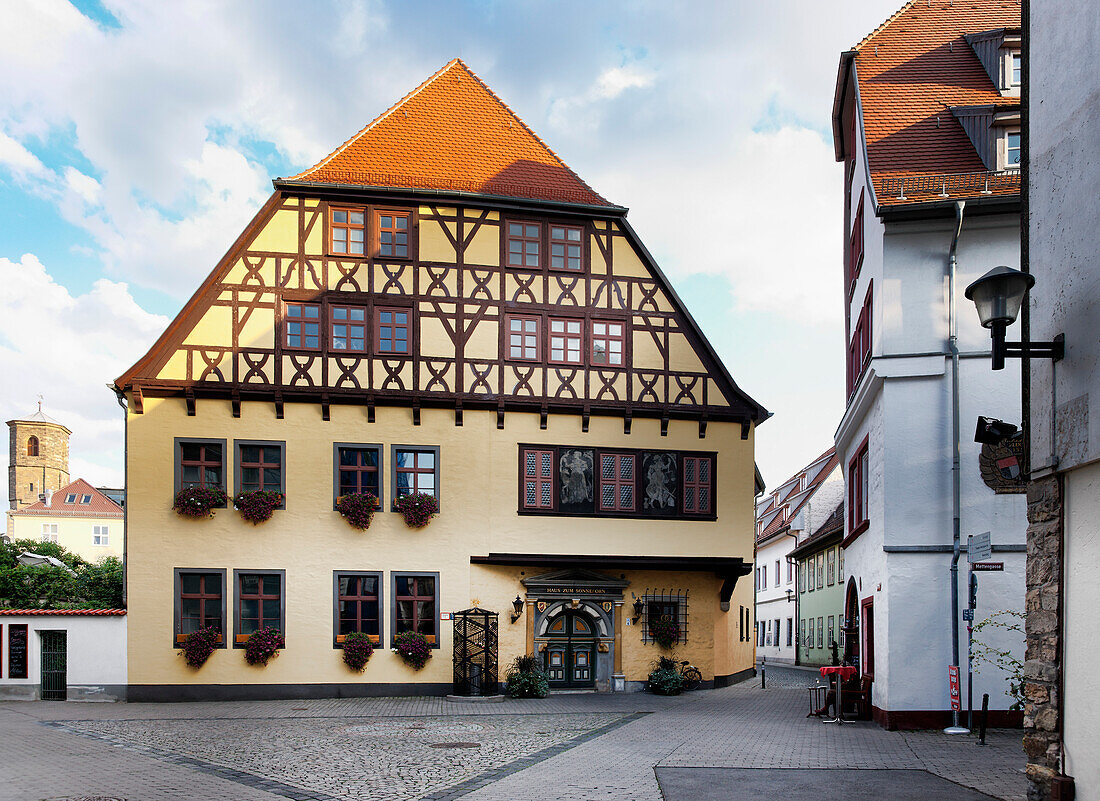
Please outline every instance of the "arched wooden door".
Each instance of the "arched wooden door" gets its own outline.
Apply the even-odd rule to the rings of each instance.
[[[847,588],[845,603],[845,639],[844,664],[859,666],[860,652],[860,609],[857,588],[854,578],[850,578]]]
[[[595,656],[596,648],[594,621],[584,613],[569,610],[561,613],[549,621],[546,633],[549,639],[545,653],[545,666],[551,687],[564,688],[589,688],[595,686]]]

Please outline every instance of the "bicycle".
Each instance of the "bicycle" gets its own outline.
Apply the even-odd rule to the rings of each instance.
[[[702,675],[698,668],[697,668],[688,661],[683,661],[679,663],[679,673],[683,680],[683,690],[690,691],[698,688],[702,681]]]

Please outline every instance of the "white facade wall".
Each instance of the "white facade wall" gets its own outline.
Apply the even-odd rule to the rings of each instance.
[[[68,700],[103,701],[125,700],[127,681],[126,650],[126,615],[75,615],[47,614],[43,615],[0,615],[3,640],[3,663],[0,672],[0,700],[37,700],[41,695],[42,652],[40,631],[66,631]],[[28,677],[24,679],[9,679],[9,626],[26,624],[28,628]]]
[[[1033,5],[1030,22],[1029,233],[1030,269],[1037,282],[1030,293],[1031,339],[1048,342],[1058,333],[1065,334],[1066,359],[1056,364],[1046,360],[1031,361],[1031,454],[1033,477],[1064,474],[1063,692],[1057,700],[1063,711],[1063,748],[1066,773],[1075,777],[1078,801],[1100,801],[1100,740],[1094,735],[1100,714],[1100,642],[1093,623],[1100,598],[1100,464],[1100,409],[1091,410],[1091,401],[1100,397],[1100,240],[1096,223],[1100,215],[1100,164],[1095,147],[1096,131],[1100,130],[1100,73],[1095,46],[1100,39],[1100,17],[1092,5],[1059,0]]]
[[[795,658],[794,637],[787,646],[787,632],[788,620],[795,626],[795,613],[794,592],[796,588],[796,579],[793,568],[788,575],[787,555],[795,546],[795,538],[782,533],[757,548],[755,565],[767,571],[767,588],[758,587],[756,595],[756,621],[765,633],[764,645],[760,646],[760,637],[757,633],[757,658],[769,662],[793,663]],[[776,582],[776,567],[777,563],[780,581]],[[792,590],[789,603],[786,590]],[[775,628],[778,620],[780,630],[777,635]]]
[[[872,361],[850,401],[835,440],[846,479],[848,465],[866,438],[869,461],[868,529],[845,548],[845,581],[853,576],[860,600],[874,598],[875,639],[873,706],[888,712],[949,710],[947,667],[951,662],[949,552],[952,541],[951,362],[947,355],[949,311],[949,255],[954,219],[917,222],[886,222],[876,217],[869,191],[864,200],[864,258],[854,290],[848,297],[849,340],[870,289],[872,296]],[[1023,611],[1026,503],[1023,495],[997,495],[981,481],[973,432],[978,414],[1021,423],[1019,363],[995,374],[990,369],[990,333],[980,327],[972,304],[961,294],[969,283],[999,263],[1019,268],[1019,215],[975,216],[973,207],[966,212],[958,249],[957,298],[960,366],[961,530],[964,544],[967,535],[992,531],[994,545],[1013,549],[995,553],[994,560],[1005,562],[1005,573],[982,573],[976,619],[998,610]],[[987,665],[974,679],[975,704],[989,691],[991,709],[1008,708],[1008,676]],[[867,184],[864,152],[859,151],[853,176],[849,228],[858,208],[859,193]],[[1023,636],[999,633],[982,635],[1023,659]],[[960,621],[960,658],[966,697],[966,624]],[[960,609],[965,608],[967,571],[964,554],[959,573]]]

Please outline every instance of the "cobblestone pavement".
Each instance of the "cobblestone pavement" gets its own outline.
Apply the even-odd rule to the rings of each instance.
[[[538,701],[509,701],[502,704],[454,704],[435,698],[158,704],[0,703],[0,799],[38,800],[99,796],[137,801],[168,799],[373,799],[377,798],[482,801],[662,800],[654,768],[856,769],[881,782],[880,770],[919,770],[1006,801],[1023,801],[1027,794],[1019,732],[991,731],[987,748],[978,748],[971,737],[948,737],[939,732],[886,732],[867,722],[833,727],[805,717],[811,674],[769,666],[768,689],[760,690],[759,681],[667,699],[643,694],[557,695]],[[837,783],[835,798],[854,798],[851,783]]]

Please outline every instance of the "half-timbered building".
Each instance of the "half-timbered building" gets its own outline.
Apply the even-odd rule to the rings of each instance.
[[[652,641],[651,620],[672,620],[679,635],[673,652],[699,666],[707,682],[726,684],[752,672],[753,643],[745,610],[751,609],[753,540],[754,429],[769,413],[740,390],[618,207],[584,184],[462,61],[454,60],[311,169],[274,182],[274,193],[147,354],[115,382],[127,405],[129,662],[130,698],[254,697],[445,692],[452,684],[453,612],[475,606],[498,612],[500,665],[523,653],[540,654],[553,686],[618,691],[640,688],[661,648]],[[285,499],[268,521],[252,526],[228,504],[208,519],[184,519],[172,510],[176,492],[192,486],[277,490]],[[240,651],[251,632],[268,625],[286,636],[280,656],[262,668],[247,665]],[[211,625],[219,631],[219,648],[199,671],[186,667],[178,648],[189,631]],[[335,509],[338,496],[364,490],[382,499],[368,530],[353,529]],[[389,649],[395,635],[409,629],[427,635],[435,657],[416,672]],[[436,496],[440,510],[427,526],[412,529],[394,509],[395,499],[415,491]],[[341,642],[357,630],[381,645],[361,674],[341,662]]]

